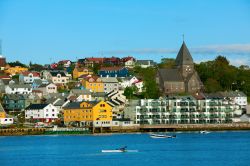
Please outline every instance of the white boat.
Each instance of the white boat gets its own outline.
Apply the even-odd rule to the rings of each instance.
[[[103,153],[122,153],[127,152],[127,150],[102,150]]]
[[[176,138],[176,135],[171,136],[167,135],[157,134],[150,134],[150,137],[153,138]]]
[[[211,132],[207,131],[203,130],[205,131],[201,131],[198,133],[203,134],[209,134]]]

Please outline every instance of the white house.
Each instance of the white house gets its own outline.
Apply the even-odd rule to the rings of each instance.
[[[80,102],[83,101],[91,101],[92,99],[92,95],[90,91],[91,90],[85,89],[72,89],[70,92],[70,96],[76,96],[76,101]]]
[[[124,64],[125,67],[132,68],[135,66],[135,62],[136,62],[135,58],[129,56],[127,57],[122,58],[122,60]]]
[[[55,84],[51,83],[49,84],[43,84],[41,85],[36,89],[42,91],[43,94],[46,95],[52,93],[57,93],[57,86]]]
[[[122,80],[121,84],[120,82],[121,86],[121,87],[126,88],[126,87],[130,87],[134,85],[138,88],[138,92],[142,92],[143,86],[143,81],[138,79],[134,76],[132,77],[128,77]]]
[[[140,81],[135,81],[133,84],[138,88],[138,92],[142,92],[143,88],[143,81],[139,80]]]
[[[55,84],[67,84],[69,81],[70,77],[68,75],[67,76],[65,72],[61,71],[51,71],[50,73],[52,77],[52,82]]]
[[[32,104],[26,108],[25,111],[25,119],[28,120],[32,120],[38,122],[47,122],[45,123],[54,122],[57,118],[58,120],[58,115],[59,113],[58,108],[51,104]]]
[[[128,118],[124,119],[125,118],[121,119],[113,119],[112,122],[112,127],[131,127],[140,126],[138,124],[134,124],[134,122]]]
[[[9,125],[13,124],[14,121],[13,118],[0,118],[0,124],[3,125]]]
[[[157,63],[152,60],[137,60],[136,63],[136,65],[141,67],[142,68],[154,67],[156,64]]]
[[[30,94],[32,91],[32,86],[28,84],[9,84],[11,85],[7,85],[5,88],[5,93],[8,94]]]
[[[40,79],[40,73],[38,72],[24,71],[26,72],[22,72],[19,76],[19,82],[24,83],[32,84],[34,81],[34,80],[39,79]]]

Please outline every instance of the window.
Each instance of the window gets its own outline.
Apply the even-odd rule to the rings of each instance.
[[[55,114],[52,114],[52,116],[55,116]]]
[[[45,115],[48,116],[48,114]]]

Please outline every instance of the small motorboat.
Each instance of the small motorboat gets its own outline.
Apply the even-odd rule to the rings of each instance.
[[[209,134],[211,132],[204,130],[199,132],[201,134]]]
[[[127,147],[128,146],[125,146],[117,149],[111,150],[102,150],[103,153],[119,153],[128,152]]]
[[[150,134],[150,137],[153,138],[176,138],[176,135],[170,135],[156,134]]]
[[[102,150],[103,153],[120,153],[127,152],[127,150]]]

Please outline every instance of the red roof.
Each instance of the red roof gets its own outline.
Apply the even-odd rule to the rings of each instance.
[[[6,75],[2,75],[1,74],[0,79],[11,79],[10,76]]]
[[[104,71],[102,70],[107,71],[115,71],[123,69],[125,67],[116,66],[114,67],[101,67],[100,70],[101,70]]]
[[[95,58],[91,57],[93,58],[86,58],[87,61],[99,62],[103,62],[104,60],[104,58]]]
[[[40,73],[38,72],[25,71],[21,73],[23,74],[21,75],[28,76],[31,72],[33,75],[33,77],[40,77]]]
[[[32,93],[42,93],[42,91],[40,90],[32,90]]]
[[[128,60],[133,60],[134,58],[130,56],[122,58],[122,61],[125,62],[130,61]]]

